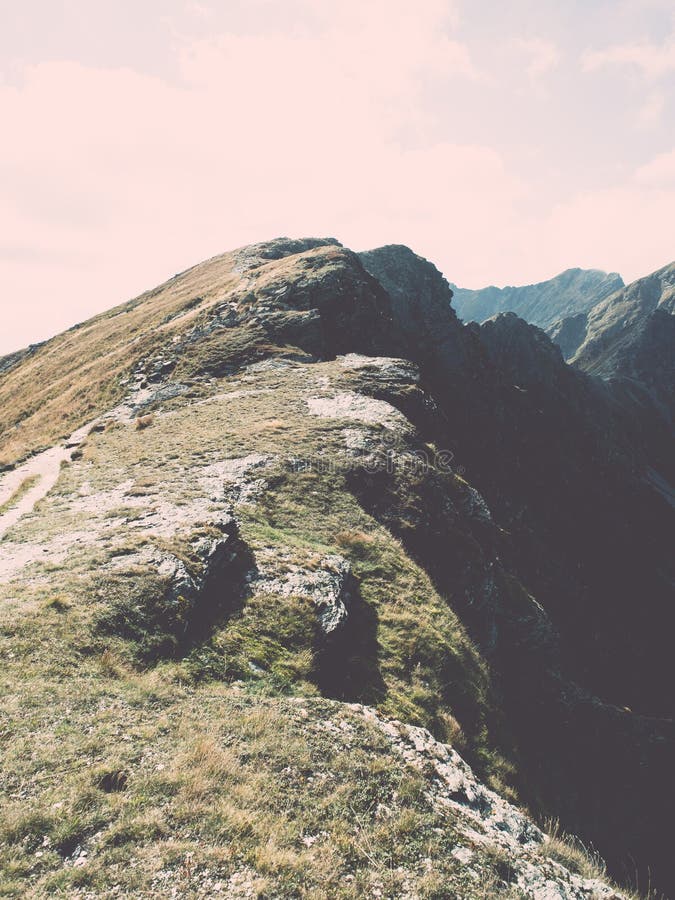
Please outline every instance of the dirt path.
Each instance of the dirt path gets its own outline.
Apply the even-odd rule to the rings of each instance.
[[[61,469],[62,462],[70,460],[75,449],[80,445],[95,423],[90,423],[72,434],[64,444],[49,449],[31,458],[22,465],[0,477],[0,507],[10,504],[4,513],[0,514],[0,538],[25,515],[33,510],[36,504],[47,495],[57,482]],[[11,500],[29,479],[34,482],[25,493],[20,493],[15,503]]]

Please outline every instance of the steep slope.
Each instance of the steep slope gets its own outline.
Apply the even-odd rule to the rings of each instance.
[[[584,270],[576,268],[564,271],[552,279],[533,285],[500,288],[490,287],[477,290],[464,289],[450,284],[453,291],[453,304],[460,318],[466,321],[482,322],[502,312],[513,312],[530,323],[547,330],[560,319],[586,312],[599,302],[624,286],[622,279],[617,273],[607,273],[597,270]]]
[[[572,360],[573,365],[582,370],[606,378],[626,378],[644,384],[671,414],[675,414],[675,357],[673,353],[673,342],[675,335],[675,262],[648,276],[639,280],[597,305],[588,313],[582,341]]]
[[[447,283],[434,267],[402,246],[356,255],[330,240],[281,240],[211,259],[141,298],[37,348],[0,374],[5,474],[0,485],[0,586],[5,695],[15,695],[3,733],[6,783],[12,801],[1,819],[7,894],[66,892],[69,896],[114,895],[115,884],[137,896],[160,896],[176,881],[187,896],[211,896],[218,880],[231,897],[241,895],[398,896],[613,896],[611,888],[580,883],[545,860],[558,853],[574,869],[587,863],[554,842],[526,838],[522,852],[489,829],[498,805],[449,752],[403,725],[398,745],[385,715],[428,729],[464,754],[484,783],[542,815],[557,815],[600,847],[620,876],[626,863],[669,883],[669,777],[673,747],[668,569],[673,521],[662,494],[644,474],[672,454],[658,423],[637,433],[631,416],[603,384],[570,369],[544,334],[513,316],[464,327],[451,310]],[[290,694],[366,704],[379,714],[318,700],[301,704],[261,698]],[[47,477],[39,452],[53,446],[62,470],[55,484]],[[418,761],[428,781],[408,790]],[[448,796],[429,795],[440,777]],[[469,844],[465,806],[475,818]],[[451,768],[428,770],[431,756]]]
[[[647,590],[661,616],[668,610],[670,554],[658,532],[670,539],[672,520],[659,495],[643,481],[655,461],[665,480],[672,479],[672,436],[656,416],[642,435],[636,433],[632,408],[625,408],[604,385],[570,369],[544,333],[510,313],[481,325],[463,327],[452,314],[443,314],[448,304],[449,287],[436,269],[432,291],[429,272],[433,267],[404,248],[388,247],[361,256],[366,266],[395,298],[398,290],[413,310],[402,320],[393,301],[394,314],[415,342],[406,352],[421,365],[423,377],[441,408],[436,437],[451,449],[505,527],[518,533],[517,545],[535,557],[547,556],[535,586],[547,597],[547,609],[558,609],[570,622],[570,636],[585,677],[599,678],[595,686],[607,693],[655,711],[662,705],[659,686],[671,682],[662,666],[669,655],[665,643],[652,678],[645,667],[653,650],[651,628],[642,641],[636,641],[632,596],[635,589]],[[641,686],[613,660],[620,648],[641,669]],[[592,595],[612,597],[612,625],[603,602],[588,599]],[[414,332],[407,321],[416,314],[419,320]],[[583,615],[584,629],[580,634],[576,614]],[[651,536],[645,543],[635,537],[643,531]]]
[[[585,339],[589,313],[583,312],[560,319],[546,330],[551,339],[560,349],[564,357],[567,361],[573,357]]]
[[[673,481],[673,438],[651,404],[619,397],[602,384],[570,369],[544,333],[510,314],[464,330],[451,314],[443,319],[441,310],[448,307],[448,285],[430,265],[403,248],[390,247],[362,255],[365,265],[401,303],[405,294],[414,314],[421,318],[419,346],[410,352],[421,365],[423,378],[439,404],[436,441],[453,450],[455,461],[486,500],[495,520],[509,536],[499,553],[548,613],[559,633],[563,672],[612,703],[664,719],[643,719],[606,708],[558,680],[558,659],[542,639],[534,617],[505,614],[513,630],[501,634],[490,612],[500,605],[474,601],[462,610],[462,617],[500,674],[510,705],[509,718],[530,755],[528,765],[548,803],[579,831],[611,808],[612,825],[601,843],[598,828],[592,836],[607,854],[638,845],[667,867],[668,851],[658,830],[639,837],[634,823],[644,820],[644,799],[655,794],[644,777],[647,771],[667,779],[666,746],[672,753],[673,671],[668,637],[673,623],[673,514],[664,497]],[[444,549],[422,534],[412,547],[446,591],[453,583],[452,571],[443,571]],[[616,805],[616,782],[630,769],[629,788]],[[584,748],[576,741],[590,729],[595,735]],[[642,755],[648,746],[657,751],[648,762]],[[659,808],[654,820],[664,821],[665,807]],[[569,793],[569,784],[578,785],[578,794]],[[559,795],[554,784],[568,785]]]

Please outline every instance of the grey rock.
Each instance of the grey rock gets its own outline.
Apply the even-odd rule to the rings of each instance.
[[[269,241],[248,245],[235,251],[236,261],[236,271],[245,272],[263,265],[268,261],[275,260],[305,252],[319,247],[334,246],[341,247],[340,242],[333,238],[314,238],[294,239],[283,237]]]
[[[586,372],[606,379],[625,378],[641,382],[675,417],[675,355],[672,350],[675,339],[675,262],[629,285],[597,305],[589,312],[584,340],[571,361],[574,366]]]
[[[481,343],[486,350],[491,361],[500,371],[511,373],[515,382],[529,383],[547,378],[553,373],[561,370],[563,366],[563,358],[560,350],[540,328],[529,324],[514,313],[508,311],[488,320],[481,325],[480,331]]]
[[[552,341],[559,346],[564,357],[567,360],[574,356],[585,339],[587,331],[588,315],[585,311],[574,315],[560,319],[546,330]]]
[[[235,520],[229,516],[223,516],[218,524],[223,536],[208,538],[197,538],[191,545],[199,561],[199,566],[191,572],[183,560],[168,552],[153,549],[153,559],[158,574],[168,579],[170,583],[170,595],[174,601],[188,604],[192,609],[196,609],[204,599],[206,594],[217,581],[228,577],[228,570],[236,567],[242,557],[243,543],[240,538]]]
[[[454,826],[465,842],[453,851],[453,855],[467,866],[477,864],[482,856],[496,852],[508,861],[513,871],[514,883],[521,896],[535,900],[628,900],[625,895],[600,878],[590,878],[575,873],[546,855],[546,845],[550,839],[530,818],[497,794],[485,787],[454,748],[437,740],[425,729],[386,719],[371,708],[358,704],[348,704],[351,714],[364,719],[381,733],[394,753],[419,773],[426,785],[426,796],[436,810],[452,814]],[[349,720],[337,724],[329,719],[318,724],[349,746],[351,732]]]
[[[0,374],[6,373],[32,355],[38,350],[45,345],[46,342],[42,342],[33,344],[28,347],[4,356],[0,357]]]
[[[301,596],[311,600],[315,605],[322,632],[326,635],[336,632],[347,620],[351,601],[350,583],[352,578],[351,567],[347,560],[337,555],[326,555],[317,567],[311,570],[295,565],[288,566],[287,571],[279,575],[266,574],[264,564],[259,556],[257,562],[261,570],[251,583],[256,590],[288,596]]]
[[[400,339],[407,340],[401,347],[404,354],[418,361],[420,348],[424,347],[424,354],[449,374],[457,371],[467,364],[469,357],[462,327],[451,306],[453,293],[447,281],[435,266],[403,245],[389,245],[358,254],[365,269],[377,279],[389,294],[393,320]]]

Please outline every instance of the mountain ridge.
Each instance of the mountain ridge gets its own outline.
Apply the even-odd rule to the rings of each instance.
[[[645,385],[653,395],[668,411],[671,421],[675,421],[675,365],[672,352],[673,333],[675,328],[675,263],[670,263],[652,274],[634,282],[615,294],[595,305],[587,314],[583,324],[583,333],[579,333],[580,340],[570,361],[578,369],[608,379],[629,379]]]
[[[524,286],[487,287],[480,289],[464,289],[452,284],[454,306],[462,319],[482,322],[502,312],[514,312],[527,321],[546,330],[550,329],[558,320],[590,310],[595,304],[623,287],[624,283],[620,275],[595,269],[570,268],[547,280]]]
[[[355,254],[331,239],[279,239],[220,255],[47,343],[0,375],[4,461],[17,474],[30,456],[62,439],[69,454],[57,484],[0,539],[0,587],[8,617],[2,627],[9,654],[33,635],[31,692],[52,684],[54,672],[85,673],[94,708],[109,689],[99,667],[110,668],[118,700],[155,676],[194,692],[242,692],[246,697],[295,691],[369,705],[460,747],[486,783],[579,831],[608,855],[613,873],[626,878],[627,854],[637,855],[640,875],[653,868],[663,885],[670,877],[667,837],[669,755],[673,745],[666,589],[672,517],[654,478],[668,482],[669,435],[647,398],[618,396],[604,382],[569,367],[544,332],[511,315],[464,326],[450,307],[450,285],[434,266],[401,245]],[[114,868],[113,835],[122,825],[99,792],[74,844],[49,855],[45,877],[73,885],[75,845],[92,857],[77,867],[105,883]],[[510,891],[508,853],[492,887],[495,897]],[[582,896],[566,875],[553,880],[559,897]],[[536,899],[555,889],[532,878],[519,886]],[[259,848],[249,857],[249,880],[266,876]],[[277,890],[293,867],[280,859],[269,871]],[[119,764],[134,792],[137,762]],[[53,844],[64,825],[57,817],[44,828]],[[78,724],[104,739],[84,708]],[[644,594],[639,622],[632,604],[636,587]],[[21,845],[29,832],[3,824]],[[454,870],[468,897],[472,877]],[[133,818],[150,847],[156,839]],[[636,409],[649,427],[635,428]]]

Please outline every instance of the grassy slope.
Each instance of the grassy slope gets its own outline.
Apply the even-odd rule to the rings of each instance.
[[[223,301],[235,301],[245,306],[303,276],[305,268],[311,269],[313,278],[342,264],[345,252],[336,247],[328,247],[297,256],[268,261],[259,271],[244,275],[238,269],[240,257],[236,251],[203,262],[139,297],[94,318],[52,339],[0,377],[0,469],[56,442],[120,401],[125,393],[124,381],[140,362],[167,347],[207,316],[212,307]],[[229,353],[234,360],[246,355],[262,337],[253,326],[229,329],[225,343],[232,345],[225,351],[222,333],[213,348],[207,339],[192,347],[178,374],[184,377],[207,369],[209,349],[221,359]]]
[[[162,500],[179,508],[200,497],[199,474],[207,465],[255,452],[272,456],[339,452],[344,422],[307,415],[303,391],[316,394],[339,365],[329,363],[286,370],[255,375],[255,382],[223,382],[215,396],[189,406],[180,401],[141,432],[131,422],[91,436],[80,459],[66,466],[55,490],[7,536],[18,550],[29,544],[48,548],[70,530],[75,536],[64,560],[37,562],[1,588],[3,695],[9,698],[2,727],[5,789],[11,798],[1,817],[6,895],[21,895],[27,883],[36,891],[70,893],[78,883],[100,891],[117,882],[127,891],[152,890],[158,871],[190,873],[205,866],[225,879],[240,866],[252,866],[262,879],[313,896],[361,896],[372,880],[398,878],[386,869],[396,842],[400,864],[416,864],[421,853],[444,859],[452,830],[437,835],[431,814],[411,785],[411,800],[396,801],[397,817],[383,828],[374,815],[374,801],[389,803],[408,777],[391,760],[374,758],[338,756],[325,741],[312,744],[281,702],[254,703],[252,697],[299,693],[317,697],[322,675],[315,612],[305,599],[253,593],[241,610],[188,651],[145,670],[137,644],[95,629],[113,598],[137,602],[152,571],[130,565],[121,581],[105,568],[139,546],[167,544],[144,529],[142,516]],[[306,566],[329,552],[351,558],[364,607],[376,622],[371,648],[354,666],[342,659],[327,689],[338,696],[370,702],[407,721],[430,726],[464,748],[494,784],[510,773],[489,739],[490,687],[486,668],[453,613],[395,539],[364,512],[345,488],[342,474],[291,473],[277,461],[266,472],[268,488],[257,502],[239,506],[241,535],[255,553],[277,553],[281,569],[289,562]],[[313,770],[323,755],[336,778],[316,793],[316,784],[284,783],[278,773],[290,766]],[[320,827],[332,834],[332,851],[298,847],[302,834]],[[356,874],[353,886],[338,895],[336,885],[346,870]],[[456,862],[450,858],[429,882],[448,877]],[[75,847],[88,847],[88,862],[73,866]],[[179,552],[190,552],[181,532],[170,543]],[[95,495],[86,511],[73,509],[75,501]],[[116,772],[123,773],[124,790],[117,790]],[[89,530],[97,538],[90,543],[80,536]]]
[[[0,816],[2,894],[9,896],[163,896],[176,884],[182,896],[211,896],[217,884],[251,880],[255,896],[361,897],[377,890],[401,893],[412,876],[420,896],[497,896],[510,891],[489,861],[471,886],[451,854],[453,823],[429,808],[414,774],[383,754],[376,735],[363,730],[356,752],[345,753],[282,697],[293,694],[362,700],[409,722],[425,724],[460,748],[488,782],[507,791],[513,774],[500,749],[488,670],[450,607],[394,538],[359,506],[339,473],[293,473],[283,464],[286,457],[340,453],[345,422],[308,416],[304,397],[335,376],[338,364],[328,363],[195,384],[194,397],[171,401],[142,431],[126,423],[89,437],[83,457],[66,466],[55,490],[6,537],[17,554],[31,547],[46,553],[0,587],[3,786],[9,799]],[[360,608],[372,639],[341,671],[322,658],[315,611],[303,598],[252,593],[244,605],[191,648],[148,665],[138,642],[97,628],[113,602],[143,604],[153,591],[152,567],[132,559],[139,548],[169,548],[189,559],[189,532],[161,539],[143,524],[145,516],[209,501],[200,478],[207,466],[256,452],[273,458],[266,471],[267,489],[256,501],[238,506],[241,535],[254,554],[310,568],[322,555],[338,553],[350,559],[360,590]],[[190,324],[236,284],[230,256],[206,262],[157,290],[52,341],[0,380],[4,437],[2,461],[9,462],[50,443],[121,398],[120,377]],[[257,287],[272,289],[288,280],[295,262],[280,259],[258,275]],[[331,844],[304,842],[303,837],[328,830]],[[385,823],[377,816],[379,803],[394,811]],[[77,509],[77,502],[92,495],[100,501]],[[337,717],[337,707],[312,707]]]
[[[0,453],[0,464],[10,464],[34,451],[51,445],[119,400],[124,392],[119,380],[133,368],[134,363],[169,339],[180,320],[176,318],[185,307],[193,317],[197,308],[191,306],[196,297],[208,299],[234,281],[231,271],[232,259],[229,254],[204,263],[170,280],[166,284],[58,336],[44,344],[39,350],[0,378],[0,434],[3,438]]]

